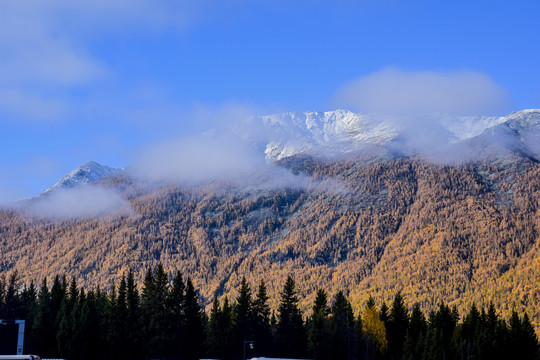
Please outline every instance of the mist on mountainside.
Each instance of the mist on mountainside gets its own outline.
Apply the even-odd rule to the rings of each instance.
[[[304,169],[299,171],[289,159],[309,158],[331,161],[348,160],[371,162],[404,157],[422,159],[436,164],[457,165],[498,159],[507,161],[524,156],[540,161],[540,110],[524,110],[505,117],[480,117],[427,114],[414,116],[404,116],[373,114],[357,114],[344,110],[324,112],[286,113],[263,116],[250,116],[245,119],[228,123],[226,127],[197,136],[148,147],[133,164],[123,171],[96,164],[75,170],[46,191],[50,196],[23,202],[17,208],[23,208],[29,204],[27,210],[34,215],[52,219],[95,217],[117,213],[130,214],[129,205],[113,186],[104,187],[98,186],[78,188],[78,184],[96,181],[114,173],[134,179],[138,185],[151,191],[165,185],[182,186],[195,186],[212,182],[254,191],[270,191],[289,188],[342,192],[348,190],[338,179],[330,177],[314,179]]]

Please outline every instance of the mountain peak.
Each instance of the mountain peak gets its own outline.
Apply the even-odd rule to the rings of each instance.
[[[527,152],[538,153],[538,146],[533,145],[538,141],[540,125],[540,110],[536,109],[521,110],[504,117],[490,116],[453,116],[446,114],[435,114],[403,117],[356,113],[346,110],[339,109],[332,111],[289,112],[255,117],[250,120],[248,126],[238,126],[232,131],[262,150],[269,161],[276,161],[299,154],[327,155],[331,156],[354,152],[364,152],[376,149],[383,150],[388,148],[408,154],[422,153],[427,154],[462,143],[467,144],[474,138],[484,139],[490,134],[504,132],[504,137],[490,139],[506,144],[517,141],[525,145]]]
[[[243,138],[249,140],[256,139],[266,156],[267,160],[279,160],[296,154],[305,153],[321,152],[328,155],[339,153],[359,150],[368,146],[383,144],[395,137],[395,131],[388,123],[375,121],[365,114],[359,114],[346,110],[339,109],[332,111],[322,111],[292,112],[261,116],[253,118],[249,127],[238,127],[233,131]]]
[[[105,165],[102,165],[94,161],[88,161],[75,169],[66,175],[55,184],[42,192],[41,196],[52,191],[65,188],[70,188],[95,181],[122,170],[121,168],[110,167]]]

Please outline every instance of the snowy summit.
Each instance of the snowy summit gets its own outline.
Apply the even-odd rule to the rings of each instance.
[[[89,161],[80,166],[66,175],[55,184],[44,191],[43,191],[41,195],[45,195],[55,190],[68,188],[72,188],[76,186],[89,183],[122,170],[121,168],[116,168],[102,165],[94,161]]]
[[[232,128],[233,132],[245,140],[256,145],[264,153],[267,160],[276,161],[299,154],[314,154],[335,155],[377,147],[387,147],[391,148],[402,147],[403,143],[411,150],[427,144],[431,146],[444,146],[452,144],[469,143],[475,139],[485,137],[490,133],[505,132],[505,138],[498,141],[524,144],[531,153],[538,155],[538,146],[533,146],[536,141],[540,142],[540,110],[524,110],[513,113],[505,117],[473,116],[454,116],[437,114],[412,117],[388,117],[376,114],[358,114],[345,110],[322,112],[294,112],[254,117],[245,123]]]

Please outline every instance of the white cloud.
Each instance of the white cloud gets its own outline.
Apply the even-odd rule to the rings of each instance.
[[[226,133],[214,133],[201,136],[194,137],[148,149],[142,158],[134,164],[131,170],[139,178],[151,181],[188,182],[188,183],[219,179],[224,180],[234,180],[250,175],[256,169],[265,165],[264,157],[240,139]]]
[[[59,190],[41,197],[23,205],[22,209],[33,215],[50,219],[61,219],[90,218],[103,216],[111,214],[120,213],[128,214],[132,212],[130,205],[119,195],[113,191],[99,186],[86,185],[73,188]]]
[[[405,71],[394,68],[385,69],[363,76],[344,85],[337,93],[334,101],[340,106],[350,107],[359,111],[403,115],[430,113],[446,113],[458,115],[488,115],[507,111],[510,101],[508,93],[488,76],[482,73],[471,71],[438,72],[430,71]]]
[[[44,1],[28,0],[0,1],[0,12],[2,18],[0,28],[0,111],[10,116],[3,116],[1,121],[12,121],[19,118],[40,122],[60,116],[69,105],[69,90],[75,87],[91,87],[95,82],[109,78],[113,71],[90,46],[91,40],[106,35],[125,34],[129,36],[136,32],[159,31],[171,28],[182,29],[208,13],[209,4],[218,2],[207,0],[182,0],[173,2],[162,0],[81,0],[77,1],[59,0]]]

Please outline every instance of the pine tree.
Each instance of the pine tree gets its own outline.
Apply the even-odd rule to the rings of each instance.
[[[87,342],[89,337],[88,330],[88,324],[87,319],[83,315],[83,307],[86,300],[86,293],[83,288],[77,291],[77,298],[73,306],[71,313],[72,333],[71,337],[72,341],[71,347],[73,352],[77,358],[84,358],[84,352],[88,350]]]
[[[10,275],[7,282],[7,286],[5,285],[5,290],[4,301],[1,314],[4,319],[16,319],[22,316],[23,303],[21,298],[19,295],[19,291],[21,287],[20,277],[18,271],[14,270]]]
[[[148,267],[143,283],[142,303],[141,304],[144,322],[144,339],[146,337],[147,355],[160,357],[165,355],[167,348],[168,325],[167,321],[169,318],[167,311],[168,287],[168,278],[160,262],[156,267],[155,273]]]
[[[129,327],[127,323],[128,315],[127,290],[127,284],[125,274],[123,274],[119,284],[116,296],[110,298],[109,311],[108,318],[109,316],[109,328],[110,336],[109,341],[111,358],[117,358],[125,355],[130,346],[127,342],[128,331]]]
[[[88,360],[102,358],[106,357],[104,341],[104,337],[102,333],[101,320],[101,314],[98,313],[96,306],[96,296],[94,291],[89,291],[87,295],[81,298],[81,305],[79,325],[81,330],[80,337],[83,340],[77,352],[77,358],[84,360]]]
[[[141,357],[143,352],[142,341],[142,332],[143,324],[141,316],[140,298],[134,278],[132,270],[130,269],[126,280],[127,286],[126,303],[127,301],[127,344],[129,345],[127,350],[126,357],[130,359],[136,359]]]
[[[420,360],[423,353],[425,339],[427,328],[427,323],[425,317],[418,304],[415,304],[411,313],[409,324],[405,338],[404,345],[404,360]]]
[[[226,360],[232,358],[233,346],[233,333],[234,329],[233,318],[233,310],[226,296],[223,303],[223,307],[220,306],[219,300],[215,297],[212,307],[208,324],[208,332],[207,343],[209,350],[210,356]]]
[[[480,350],[478,345],[478,340],[479,331],[481,327],[481,317],[477,307],[474,301],[469,312],[465,317],[463,323],[458,328],[460,331],[460,335],[462,342],[460,345],[460,351],[462,355],[468,359],[471,358],[478,358],[480,355]]]
[[[196,292],[192,282],[190,278],[188,278],[186,284],[186,289],[184,301],[184,322],[187,330],[185,340],[189,347],[186,348],[184,354],[185,358],[189,360],[198,359],[203,352],[203,346],[205,339],[205,335],[204,331],[205,327],[203,313],[201,306],[200,306]]]
[[[268,298],[266,286],[263,280],[261,280],[257,293],[253,302],[254,330],[254,338],[256,353],[261,356],[269,356],[269,350],[273,348],[273,341],[270,324],[270,308],[268,304]]]
[[[388,344],[390,357],[395,360],[403,358],[403,350],[405,338],[409,323],[408,312],[405,306],[403,298],[399,291],[395,296],[392,305],[387,326]]]
[[[330,310],[327,303],[327,293],[322,289],[318,289],[312,309],[312,315],[307,321],[306,327],[307,333],[308,349],[311,357],[317,360],[321,359],[322,360],[331,358],[330,344],[328,340],[330,337],[330,326],[328,317]]]
[[[351,305],[342,292],[340,290],[336,295],[332,308],[331,327],[331,347],[332,357],[338,359],[349,359],[355,356],[356,342],[354,324],[354,316]]]
[[[295,283],[291,276],[287,276],[282,292],[280,294],[280,303],[278,309],[278,321],[277,325],[278,337],[278,349],[279,355],[284,357],[301,358],[304,356],[306,340],[301,311],[298,306],[298,300],[295,288]]]
[[[58,346],[59,353],[63,358],[72,359],[75,355],[73,345],[74,342],[72,328],[73,330],[73,320],[71,304],[68,298],[65,298],[61,305],[60,310],[58,314],[58,320],[59,324],[58,331],[56,335]]]
[[[528,317],[527,313],[525,313],[522,320],[521,327],[521,335],[522,343],[524,354],[524,359],[528,358],[536,360],[540,359],[540,346],[539,342],[538,337]]]
[[[24,351],[33,350],[34,342],[34,333],[32,330],[34,321],[36,317],[37,313],[37,290],[32,279],[29,286],[24,285],[23,291],[20,296],[21,300],[22,307],[21,318],[26,320],[25,327],[27,329],[25,335],[25,341],[27,345]]]
[[[154,328],[154,336],[153,341],[157,356],[165,356],[167,352],[169,333],[169,316],[167,308],[167,301],[169,297],[168,281],[168,277],[165,272],[162,264],[158,263],[154,276],[153,299],[153,307],[152,305],[153,312],[152,317]]]
[[[253,314],[251,290],[244,276],[241,282],[239,294],[234,307],[235,327],[235,335],[233,341],[237,344],[235,353],[239,357],[243,354],[245,346],[246,346],[245,341],[253,341]]]
[[[526,313],[521,320],[515,310],[513,310],[510,320],[509,339],[509,345],[513,355],[515,358],[524,359],[538,360],[540,356],[539,344],[537,336]]]
[[[452,310],[442,301],[437,312],[430,314],[427,342],[429,346],[426,350],[425,355],[427,359],[441,359],[445,360],[453,358],[455,348],[454,350],[452,347],[452,341],[457,322],[456,313]]]
[[[51,307],[51,298],[47,284],[47,280],[45,277],[42,282],[38,297],[37,310],[32,330],[34,343],[33,353],[41,354],[45,357],[53,357],[56,353],[56,348],[52,346],[56,343],[56,333],[49,327],[54,323],[55,319],[52,314]]]
[[[386,303],[386,302],[383,301],[379,313],[379,317],[381,321],[385,324],[385,327],[387,327],[390,316],[389,313],[389,309]]]
[[[209,321],[207,327],[207,343],[208,355],[212,358],[218,358],[224,359],[223,346],[221,342],[221,315],[222,317],[220,302],[215,296],[210,313]]]
[[[56,335],[58,332],[61,318],[59,316],[60,309],[63,301],[66,296],[65,283],[65,277],[63,277],[64,281],[61,281],[58,275],[57,275],[54,280],[50,293],[50,306],[51,316],[50,331],[55,335],[55,340],[50,343],[53,350],[53,354],[56,358],[58,355],[58,346],[56,338]]]
[[[0,318],[4,319],[5,318],[4,313],[5,295],[6,293],[6,279],[5,274],[0,274]]]
[[[178,270],[174,278],[167,302],[167,306],[169,315],[169,319],[167,321],[169,325],[169,329],[167,351],[168,357],[180,357],[185,346],[187,346],[184,341],[185,332],[183,320],[184,318],[184,309],[185,285],[182,276]]]

